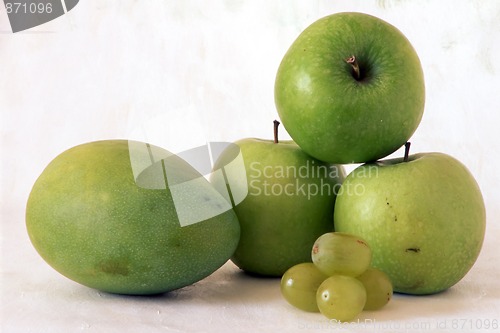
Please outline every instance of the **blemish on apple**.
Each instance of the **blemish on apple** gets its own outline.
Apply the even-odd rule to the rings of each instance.
[[[420,253],[418,252],[420,252],[420,248],[416,247],[412,248],[408,248],[404,251],[406,252]]]
[[[358,239],[356,242],[363,245],[368,247],[368,244],[367,243],[363,241]]]

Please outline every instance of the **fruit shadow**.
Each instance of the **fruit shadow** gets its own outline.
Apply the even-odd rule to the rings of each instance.
[[[269,277],[250,274],[234,267],[223,267],[209,276],[191,285],[168,292],[150,295],[121,295],[108,293],[99,291],[100,296],[113,299],[116,298],[133,302],[164,303],[162,304],[174,303],[179,304],[197,302],[197,303],[204,302],[214,304],[229,305],[250,303],[255,304],[263,304],[276,299],[281,299],[280,286],[280,277]]]
[[[455,318],[457,313],[466,313],[470,311],[472,301],[470,296],[464,296],[463,291],[457,288],[451,288],[438,293],[427,295],[415,295],[399,293],[395,293],[389,303],[381,309],[374,311],[363,311],[360,315],[359,319],[364,322],[393,323],[398,323],[407,327],[422,326],[429,325],[433,327],[438,324],[440,318]]]
[[[266,277],[250,274],[238,269],[227,272],[216,272],[207,278],[192,285],[169,293],[165,293],[163,296],[166,301],[173,300],[177,301],[182,300],[199,299],[203,299],[213,303],[228,304],[232,305],[249,303],[256,304],[264,304],[270,301],[281,297],[280,290],[280,278],[272,277]]]

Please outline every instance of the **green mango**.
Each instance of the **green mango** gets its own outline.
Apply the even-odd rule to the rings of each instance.
[[[233,254],[239,241],[240,227],[234,211],[205,178],[181,158],[161,148],[141,142],[122,140],[105,140],[83,144],[72,148],[57,156],[44,170],[35,183],[28,199],[26,210],[26,225],[31,242],[44,260],[61,274],[85,286],[112,293],[141,295],[163,293],[189,285],[206,277],[223,265]]]

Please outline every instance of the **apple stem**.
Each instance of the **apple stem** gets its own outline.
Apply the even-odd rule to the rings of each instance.
[[[353,55],[347,59],[346,60],[347,63],[351,65],[352,68],[357,80],[359,80],[361,76],[359,65],[354,55]]]
[[[280,124],[280,122],[276,120],[273,121],[274,125],[274,143],[279,143],[278,136],[278,127]]]
[[[410,142],[406,142],[405,145],[405,152],[403,161],[406,162],[408,162],[410,148],[411,144]]]

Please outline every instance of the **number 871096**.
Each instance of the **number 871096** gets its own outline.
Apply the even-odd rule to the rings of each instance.
[[[15,14],[26,14],[45,13],[50,14],[52,11],[52,3],[37,3],[33,2],[29,4],[25,2],[24,3],[18,2],[6,2],[5,7],[8,14],[14,13]]]

